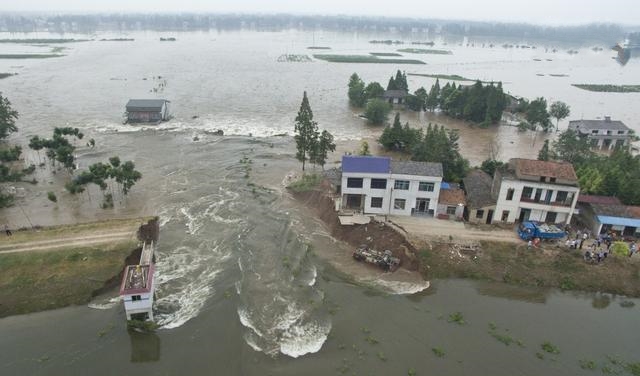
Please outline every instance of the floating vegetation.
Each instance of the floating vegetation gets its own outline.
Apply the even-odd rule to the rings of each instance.
[[[17,75],[17,73],[0,73],[0,79],[2,79],[10,77],[14,75]]]
[[[635,306],[635,303],[632,301],[627,300],[620,302],[619,305],[624,308],[631,308]]]
[[[446,355],[444,350],[443,349],[439,347],[434,347],[436,348],[432,348],[432,352],[435,353],[433,354],[440,358],[444,357]]]
[[[277,59],[277,62],[310,62],[314,61],[307,55],[287,54],[286,54],[282,54],[284,55],[280,55]]]
[[[322,46],[309,46],[311,47],[307,47],[307,49],[316,50],[330,50],[331,48],[332,47]]]
[[[422,42],[418,41],[414,41],[410,43],[413,45],[420,45],[433,46],[436,44],[432,41]]]
[[[376,354],[379,360],[387,362],[387,358],[385,354],[383,353],[385,352],[380,351],[378,352],[376,353],[378,354]]]
[[[402,48],[404,49],[399,49],[396,51],[405,53],[422,54],[428,54],[447,55],[451,55],[452,51],[447,50],[429,49],[407,48]]]
[[[471,79],[457,75],[435,74],[425,74],[411,73],[407,73],[407,75],[412,76],[418,76],[434,78],[447,80],[458,81],[477,81],[472,79]]]
[[[579,363],[581,368],[584,369],[593,370],[597,369],[597,364],[595,361],[591,360],[580,360]]]
[[[552,354],[559,354],[560,352],[559,348],[551,343],[547,341],[542,344],[541,345],[541,349],[546,352]]]
[[[51,49],[51,53],[57,53],[62,52],[62,51],[67,49],[67,47],[60,46],[56,46]]]
[[[402,59],[380,58],[376,56],[364,55],[341,55],[319,54],[312,55],[314,58],[331,62],[342,63],[366,63],[389,64],[425,64],[423,61],[410,59]]]
[[[407,373],[408,375],[409,376],[416,376],[417,374],[415,370],[413,369],[409,369]]]
[[[170,37],[164,38],[166,37],[162,37],[161,36],[160,41],[175,41],[178,40],[174,37]]]
[[[456,312],[451,314],[450,313],[448,320],[446,320],[450,323],[455,323],[459,325],[463,325],[467,323],[464,320],[463,314],[460,312]]]
[[[129,41],[133,41],[136,39],[132,38],[112,38],[106,39],[108,38],[102,38],[104,39],[100,39],[100,41],[113,41],[118,42]]]
[[[50,39],[45,38],[43,39],[37,39],[0,39],[0,43],[34,44],[41,44],[52,43],[56,44],[63,43],[67,43],[82,42],[91,41],[88,39],[54,39],[56,38]]]
[[[370,40],[369,43],[374,44],[389,44],[387,45],[396,44],[404,44],[404,41],[396,40]]]
[[[640,92],[640,85],[622,85],[600,84],[572,84],[572,86],[585,90],[596,92],[602,92],[625,93],[631,93]]]
[[[391,52],[370,52],[370,55],[376,56],[389,57],[400,57],[404,55],[402,55],[397,53]]]
[[[37,59],[52,58],[65,56],[66,55],[58,54],[0,54],[0,59]]]
[[[513,338],[507,335],[502,334],[495,332],[490,332],[490,335],[500,342],[507,346],[508,346],[513,342],[514,342]]]
[[[544,354],[540,353],[541,352],[536,352],[536,354],[535,354],[537,358],[542,360],[543,358],[544,360]]]

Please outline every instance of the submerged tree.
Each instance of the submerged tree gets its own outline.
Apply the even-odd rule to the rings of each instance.
[[[557,120],[556,127],[557,132],[559,121],[569,116],[570,114],[570,107],[565,103],[561,101],[556,101],[551,104],[549,111],[549,114]]]
[[[12,108],[11,103],[7,98],[2,96],[2,92],[0,92],[0,140],[5,139],[8,137],[10,133],[17,132],[17,128],[15,122],[18,117],[18,112]]]
[[[353,73],[350,78],[348,86],[348,96],[350,101],[354,106],[361,107],[365,105],[367,98],[365,94],[365,85],[361,78],[355,73]]]
[[[549,145],[549,140],[545,140],[543,145],[538,154],[538,160],[544,161],[548,161],[552,159],[552,152]]]
[[[306,162],[313,151],[318,138],[318,130],[317,123],[313,119],[313,114],[305,91],[303,94],[303,99],[298,114],[295,119],[295,134],[294,138],[296,142],[296,146],[297,150],[296,157],[302,164],[302,170],[304,171]]]
[[[315,143],[315,147],[313,151],[313,157],[311,160],[312,163],[319,165],[324,169],[325,164],[327,159],[328,153],[335,151],[336,147],[333,136],[329,131],[323,130],[319,137],[318,141]]]
[[[550,130],[552,126],[549,119],[550,115],[547,111],[547,101],[542,97],[540,97],[530,102],[525,113],[525,117],[528,123],[535,129],[539,124],[546,133]]]
[[[381,124],[386,122],[389,113],[391,112],[392,108],[391,104],[381,99],[375,99],[368,101],[365,110],[364,117],[368,119],[372,124]]]

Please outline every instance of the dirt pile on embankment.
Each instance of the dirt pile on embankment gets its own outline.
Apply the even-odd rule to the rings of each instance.
[[[327,185],[323,184],[315,190],[297,193],[293,192],[293,196],[298,200],[314,211],[314,214],[324,222],[333,237],[349,244],[355,248],[362,244],[366,244],[370,247],[376,250],[391,250],[395,257],[401,258],[401,267],[411,270],[418,270],[419,265],[416,256],[416,249],[406,240],[405,236],[401,234],[391,227],[382,222],[373,221],[365,225],[358,225],[344,226],[339,223],[338,215],[335,209],[334,203],[329,193],[330,189]]]

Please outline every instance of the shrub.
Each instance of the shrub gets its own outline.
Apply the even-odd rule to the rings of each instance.
[[[629,253],[629,248],[628,244],[622,241],[617,241],[612,244],[610,251],[611,253],[612,254],[616,256],[627,257]]]
[[[47,198],[52,202],[57,202],[57,198],[54,192],[50,191],[47,194]]]

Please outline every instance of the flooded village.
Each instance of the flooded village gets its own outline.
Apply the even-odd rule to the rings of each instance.
[[[566,41],[560,28],[549,27],[546,39],[534,25],[523,36],[505,37],[487,25],[472,22],[460,30],[443,22],[377,18],[344,26],[344,19],[288,19],[183,15],[178,29],[173,18],[140,19],[133,16],[33,18],[0,15],[0,226],[0,346],[0,367],[6,375],[121,374],[125,373],[263,375],[592,374],[640,375],[640,360],[636,351],[640,280],[640,210],[637,89],[640,67],[633,54],[634,30],[592,26],[581,40]]]

